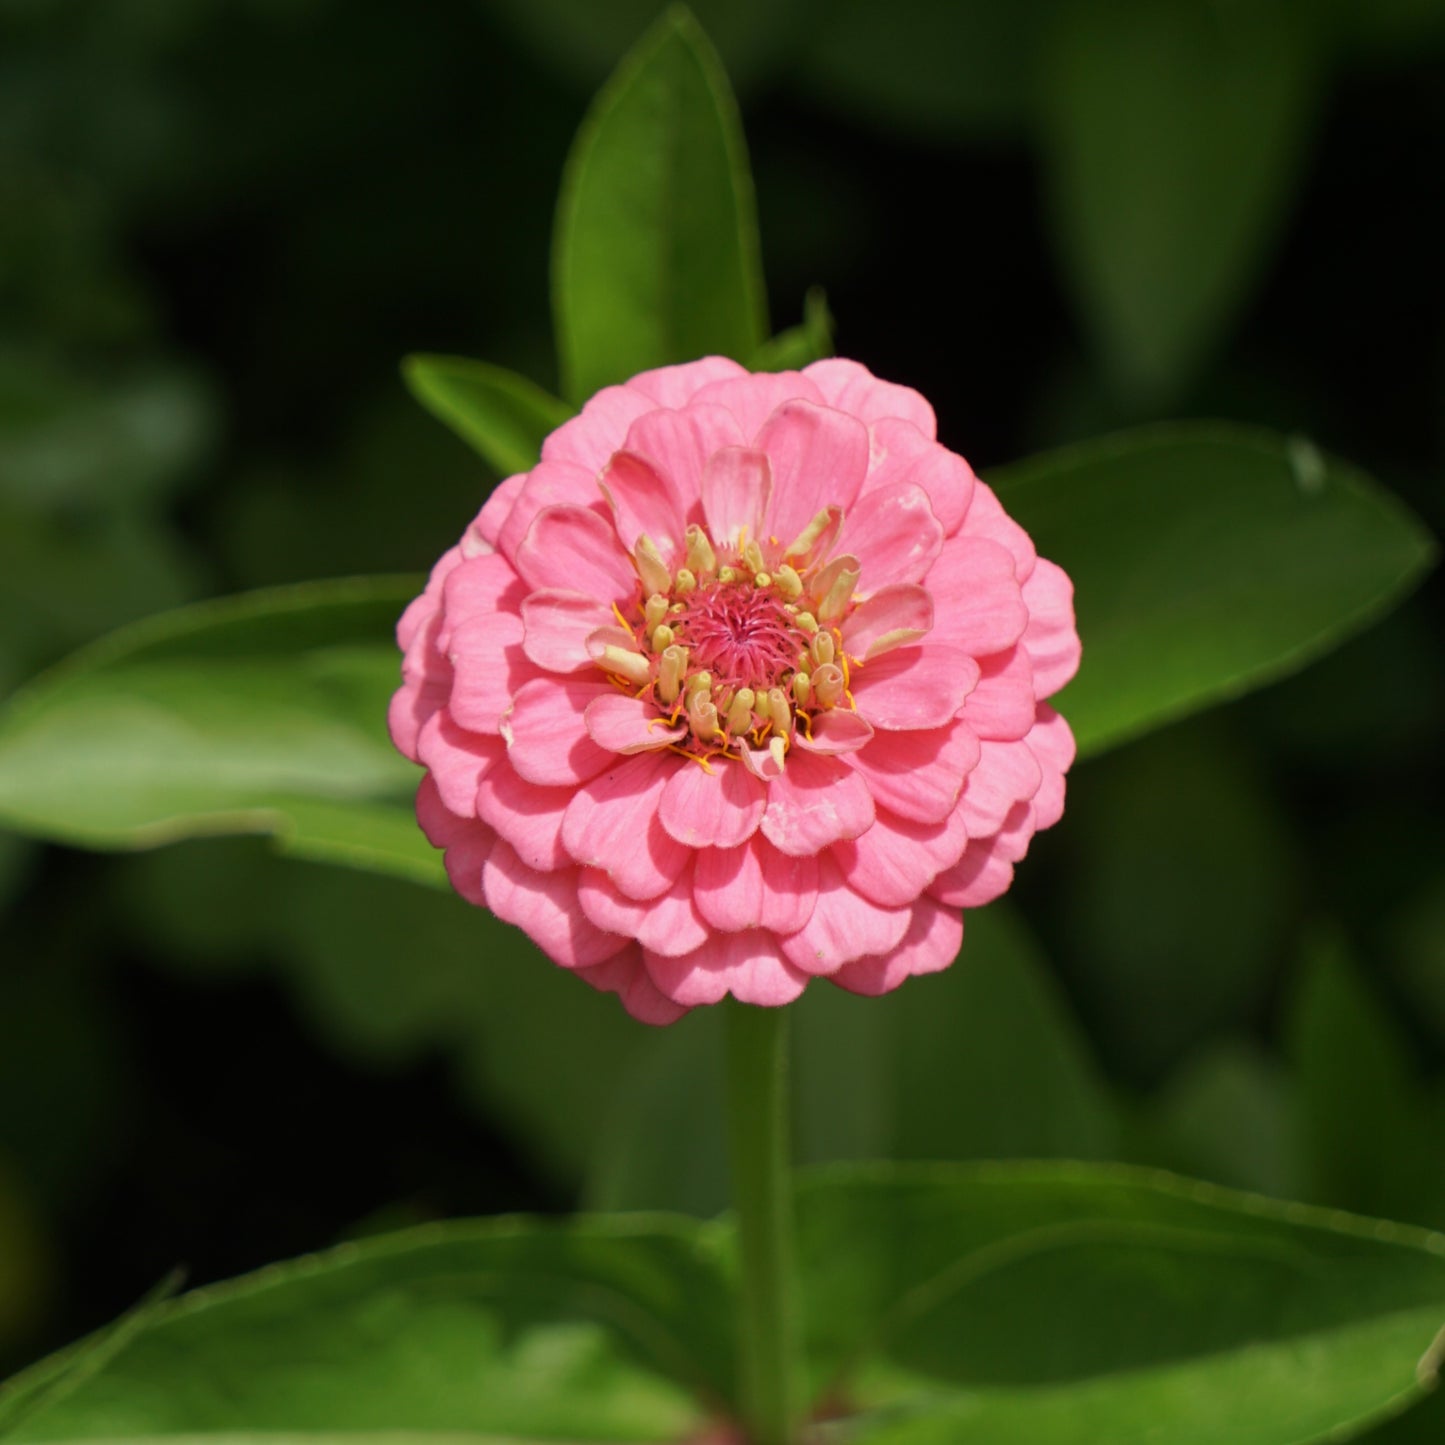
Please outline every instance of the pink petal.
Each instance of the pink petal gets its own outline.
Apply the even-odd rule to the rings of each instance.
[[[414,638],[439,611],[442,603],[444,585],[450,574],[463,560],[460,548],[454,547],[444,553],[432,569],[424,591],[409,604],[398,621],[396,635],[398,646],[404,653],[411,648]]]
[[[620,545],[612,523],[597,513],[573,506],[557,506],[538,513],[516,553],[516,568],[532,588],[569,590],[588,594],[607,604],[633,596],[638,578],[632,563]]]
[[[449,655],[455,674],[447,705],[455,721],[470,731],[497,734],[502,730],[502,719],[518,689],[541,676],[538,669],[526,658],[521,646],[523,628],[520,619],[504,614],[459,620],[452,629]]]
[[[1039,709],[1038,721],[1025,740],[1040,766],[1042,777],[1040,788],[1032,799],[1036,814],[1036,827],[1041,830],[1054,826],[1063,812],[1065,787],[1064,776],[1075,760],[1076,748],[1072,732],[1064,718],[1051,708],[1044,706]]]
[[[620,448],[630,426],[637,417],[659,405],[641,390],[619,385],[605,388],[592,396],[579,414],[551,433],[543,442],[541,453],[543,463],[569,463],[585,471],[595,478],[614,452]]]
[[[896,584],[882,588],[854,609],[844,621],[841,630],[845,649],[851,656],[870,660],[896,647],[913,642],[927,633],[933,624],[934,610],[932,598],[926,589],[915,585]]]
[[[664,957],[644,949],[643,958],[648,972],[659,989],[677,1003],[689,1006],[717,1003],[730,993],[742,1002],[777,1007],[794,1001],[802,992],[808,977],[785,960],[774,936],[763,930],[715,934],[698,950],[679,958]]]
[[[751,539],[761,535],[773,484],[768,459],[761,451],[730,447],[715,452],[706,462],[701,481],[701,503],[708,530],[713,540],[720,545],[737,545],[743,533]]]
[[[818,403],[823,401],[822,395],[815,384],[799,372],[751,374],[710,383],[699,389],[693,398],[693,404],[719,405],[732,413],[740,428],[745,444],[751,443],[773,412],[790,400],[803,399]]]
[[[1014,647],[1028,623],[1028,611],[1014,573],[1015,561],[1003,547],[992,541],[961,536],[949,540],[927,577],[927,586],[935,602],[934,640],[947,643],[977,658]]]
[[[633,424],[626,441],[626,449],[647,458],[662,475],[670,480],[682,508],[685,521],[702,521],[696,506],[701,496],[702,478],[707,459],[723,448],[744,446],[747,440],[732,413],[721,407],[694,405],[682,411],[657,410],[646,414]]]
[[[444,710],[432,716],[422,728],[418,741],[418,760],[430,770],[442,802],[451,813],[464,817],[475,817],[477,790],[481,777],[505,755],[505,747],[499,737],[472,733],[458,726]]]
[[[486,825],[473,819],[458,817],[447,810],[430,775],[426,775],[418,789],[416,807],[419,826],[433,846],[446,849],[444,863],[452,886],[461,897],[477,906],[485,906],[482,884],[482,871],[488,856],[498,841],[494,832]]]
[[[606,873],[596,869],[583,869],[579,883],[578,898],[583,911],[592,922],[604,930],[635,938],[645,947],[661,955],[676,956],[693,951],[706,942],[709,932],[693,903],[691,871],[685,868],[667,891],[656,898],[644,901],[633,900],[618,890]]]
[[[640,899],[654,898],[667,890],[691,857],[691,851],[671,838],[656,817],[663,789],[681,762],[669,753],[647,753],[628,758],[611,757],[612,767],[575,790],[563,821],[563,844],[580,864],[603,869],[626,895]]]
[[[991,540],[1004,547],[1014,558],[1016,577],[1022,585],[1031,575],[1038,558],[1031,539],[1021,526],[1008,516],[992,489],[979,479],[974,486],[972,499],[960,531],[962,536]]]
[[[540,787],[521,778],[510,765],[505,763],[489,770],[480,780],[476,796],[476,814],[511,845],[525,865],[538,871],[550,871],[571,866],[573,861],[560,840],[565,810],[573,795],[571,787]]]
[[[665,720],[659,716],[655,705],[640,698],[626,695],[610,689],[596,698],[585,708],[584,721],[588,734],[598,746],[610,752],[627,755],[659,749],[679,740],[685,735],[686,728],[665,726]]]
[[[689,1011],[683,1006],[675,1003],[660,992],[652,982],[643,965],[640,948],[634,943],[603,963],[576,971],[576,976],[600,991],[617,995],[628,1013],[640,1022],[655,1026],[664,1026],[674,1022]]]
[[[971,837],[980,838],[996,832],[1015,803],[1031,800],[1040,787],[1042,776],[1039,764],[1026,742],[983,741],[980,745],[981,751],[979,763],[969,775],[959,799],[965,825]]]
[[[1027,654],[1021,646],[985,659],[982,663],[979,681],[965,702],[962,717],[982,739],[1015,740],[1024,737],[1034,725],[1038,706],[1035,696],[1032,668]]]
[[[856,752],[871,744],[875,736],[873,727],[854,711],[833,709],[818,714],[811,720],[811,732],[799,727],[794,736],[794,746],[815,754],[833,756]]]
[[[879,810],[875,824],[857,839],[835,845],[831,855],[850,887],[881,906],[896,907],[907,905],[920,896],[939,873],[957,862],[969,840],[958,808],[940,823],[924,824]]]
[[[897,946],[907,930],[912,916],[907,908],[883,908],[853,891],[829,854],[819,857],[818,897],[808,923],[796,933],[781,940],[783,953],[793,965],[810,974],[830,974],[843,964],[868,954],[883,954]]]
[[[958,956],[963,940],[963,920],[955,909],[941,907],[926,898],[914,905],[911,927],[897,948],[884,957],[863,959],[843,966],[829,980],[835,984],[857,994],[877,996],[895,989],[909,977],[938,972],[950,966]]]
[[[665,829],[677,841],[691,848],[730,848],[745,842],[758,828],[768,800],[768,787],[745,767],[724,757],[710,762],[711,772],[697,764],[685,763],[675,770],[662,795],[659,817]]]
[[[504,479],[495,486],[472,524],[472,529],[495,548],[498,544],[502,527],[521,493],[528,478],[529,473],[519,473]]]
[[[556,589],[545,589],[531,594],[522,601],[523,649],[527,657],[539,666],[555,673],[574,672],[594,665],[586,645],[590,633],[613,622],[613,612],[596,598],[579,592]]]
[[[529,590],[511,565],[500,554],[490,554],[465,560],[447,575],[441,591],[442,626],[437,642],[444,652],[451,651],[453,629],[464,623],[486,622],[499,615],[521,620],[521,603]]]
[[[1072,581],[1060,568],[1041,557],[1023,589],[1023,599],[1029,611],[1029,621],[1021,642],[1032,660],[1036,695],[1041,698],[1053,695],[1075,675],[1080,661],[1081,647],[1075,624]]]
[[[971,657],[954,647],[937,645],[931,635],[926,644],[900,647],[852,671],[851,685],[858,710],[876,729],[906,731],[940,728],[955,717],[980,674],[979,664]]]
[[[915,426],[902,420],[883,419],[870,426],[871,457],[869,475],[860,494],[860,502],[872,492],[898,483],[916,486],[923,491],[946,537],[958,532],[971,503],[976,479],[965,459],[923,435]]]
[[[445,678],[436,680],[405,677],[404,685],[392,697],[388,706],[387,725],[390,738],[401,753],[414,762],[419,762],[418,747],[421,730],[432,716],[446,706],[452,689],[451,670],[448,664]]]
[[[498,917],[521,928],[553,961],[566,968],[587,968],[625,948],[626,938],[602,931],[583,916],[576,897],[580,870],[568,869],[542,873],[527,867],[507,842],[498,839],[488,856],[482,874],[486,906]]]
[[[909,422],[930,439],[936,436],[936,421],[932,407],[922,395],[909,387],[881,380],[859,363],[841,358],[829,358],[807,365],[803,373],[818,386],[828,404],[856,416],[870,424],[885,418],[900,418]]]
[[[759,432],[755,445],[767,453],[773,476],[773,502],[765,533],[786,545],[805,529],[819,511],[832,503],[846,510],[851,506],[866,476],[869,456],[868,430],[855,416],[804,401],[790,401],[777,410]]]
[[[630,451],[618,451],[600,475],[600,485],[612,508],[617,536],[624,548],[634,549],[643,534],[651,539],[663,557],[670,562],[680,553],[684,527],[684,502],[679,490],[670,479],[659,472],[650,460]]]
[[[509,761],[525,781],[545,786],[566,786],[584,782],[615,763],[615,756],[597,745],[587,734],[584,719],[586,707],[597,698],[613,692],[608,683],[548,677],[531,681],[518,690],[503,723],[503,734],[507,740]]]
[[[628,389],[639,392],[651,400],[658,408],[681,408],[693,401],[698,391],[709,384],[748,376],[746,369],[732,359],[711,355],[694,361],[667,366],[640,373],[625,383]]]
[[[810,919],[817,893],[817,864],[815,856],[791,857],[780,852],[759,834],[740,847],[725,849],[704,849],[698,853],[693,872],[694,899],[703,918],[714,927],[733,932],[760,927],[780,935],[797,931]]]
[[[575,506],[594,511],[600,516],[606,512],[606,505],[597,483],[598,468],[582,468],[569,463],[544,461],[527,474],[500,529],[495,546],[507,557],[513,559],[534,520],[542,511],[555,506]]]
[[[848,512],[838,545],[842,551],[857,556],[862,566],[860,590],[868,595],[894,583],[918,583],[927,577],[943,546],[944,532],[923,490],[908,482],[897,482],[865,492]]]
[[[940,874],[929,889],[930,895],[945,905],[955,908],[979,907],[993,901],[1006,892],[1012,883],[1014,872],[1013,864],[997,850],[991,837],[972,842],[956,865]]]
[[[967,776],[980,759],[980,743],[973,731],[960,721],[941,729],[903,733],[879,732],[868,746],[853,758],[853,764],[879,805],[906,818],[929,823],[941,821],[954,809]]]
[[[816,854],[840,839],[855,837],[874,822],[874,802],[862,777],[848,764],[834,757],[816,756],[794,749],[781,776],[768,784],[768,800],[761,824],[762,833],[782,852],[794,856]]]

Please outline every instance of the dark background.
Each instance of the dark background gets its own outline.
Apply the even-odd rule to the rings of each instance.
[[[547,305],[549,231],[558,171],[591,92],[655,7],[513,0],[159,0],[121,5],[0,0],[0,694],[77,644],[130,618],[195,597],[313,576],[425,569],[474,512],[492,477],[403,391],[396,362],[414,349],[477,355],[555,383]],[[1070,101],[1091,33],[1140,36],[1142,73],[1164,4],[794,3],[701,6],[738,86],[754,167],[775,327],[796,322],[808,286],[825,286],[841,351],[931,397],[944,439],[982,470],[1066,440],[1165,415],[1219,415],[1306,433],[1405,496],[1438,535],[1445,523],[1445,7],[1428,1],[1203,7],[1227,55],[1285,37],[1296,120],[1202,323],[1171,333],[1171,302],[1218,262],[1207,225],[1142,300],[1144,325],[1179,343],[1161,359],[1100,315],[1069,208]],[[422,916],[411,982],[427,994],[426,928],[447,928],[456,905],[395,884],[272,860],[261,843],[206,843],[136,859],[81,855],[0,836],[0,1366],[13,1366],[115,1315],[178,1262],[203,1282],[385,1224],[456,1213],[571,1208],[580,1180],[508,1122],[506,1093],[413,996],[362,995],[393,942],[367,919]],[[1101,1152],[1445,1227],[1445,853],[1440,822],[1445,696],[1441,584],[1435,579],[1388,620],[1294,680],[1079,767],[1065,824],[1037,846],[1017,889],[1071,1039],[1096,1065],[1119,1118]],[[1205,126],[1202,167],[1225,198],[1247,183],[1262,125],[1249,110],[1247,59],[1198,83],[1241,127]],[[1162,155],[1159,190],[1094,198],[1148,217],[1188,167]],[[1263,41],[1240,16],[1274,15]]]

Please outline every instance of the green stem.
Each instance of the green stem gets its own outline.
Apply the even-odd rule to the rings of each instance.
[[[797,1422],[795,1379],[798,1358],[793,1297],[793,1206],[789,1170],[788,1009],[744,1005],[729,1001],[727,1008],[727,1096],[729,1141],[741,1259],[740,1352],[743,1416],[751,1445],[794,1445]]]

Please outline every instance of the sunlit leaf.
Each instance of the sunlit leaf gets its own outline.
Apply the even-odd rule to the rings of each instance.
[[[1433,541],[1404,505],[1351,465],[1324,455],[1307,442],[1225,424],[1181,423],[1121,433],[1017,463],[992,477],[1007,508],[1032,534],[1041,553],[1062,565],[1075,582],[1078,625],[1085,652],[1080,674],[1058,698],[1084,752],[1094,752],[1291,672],[1388,609],[1421,577],[1436,555]]]
[[[569,156],[559,202],[553,261],[554,314],[565,394],[575,401],[648,368],[715,353],[746,361],[766,336],[765,302],[752,190],[741,126],[728,82],[707,40],[686,11],[671,9],[631,52],[595,100]]]
[[[349,1244],[153,1309],[111,1359],[80,1366],[87,1376],[23,1420],[6,1438],[21,1441],[285,1431],[348,1435],[387,1431],[472,1432],[536,1439],[675,1440],[700,1426],[708,1408],[731,1388],[731,1350],[721,1277],[695,1225],[647,1219],[556,1225],[520,1220],[440,1225]]]
[[[871,1412],[847,1438],[874,1445],[1147,1445],[1293,1445],[1349,1438],[1366,1424],[1418,1398],[1440,1370],[1437,1334],[1445,1320],[1445,1237],[1121,1168],[1035,1165],[918,1166],[818,1176],[803,1184],[798,1203],[806,1324],[819,1398]]]
[[[0,711],[0,825],[91,848],[152,846],[190,836],[231,832],[267,833],[299,852],[434,882],[440,876],[436,857],[410,820],[416,770],[397,755],[385,732],[386,703],[398,680],[398,658],[389,634],[417,584],[411,579],[361,579],[260,592],[168,613],[115,633],[29,685]]]

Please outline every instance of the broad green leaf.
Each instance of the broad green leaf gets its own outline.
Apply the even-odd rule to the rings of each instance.
[[[1339,1439],[1417,1399],[1439,1370],[1438,1330],[1445,1315],[1445,1238],[1415,1229],[1262,1200],[1152,1173],[1085,1165],[843,1167],[803,1176],[798,1185],[799,1268],[810,1387],[830,1440],[1056,1445],[1295,1445]],[[622,1441],[695,1439],[723,1424],[733,1390],[731,1227],[644,1216],[548,1224],[520,1219],[432,1226],[350,1245],[187,1296],[151,1312],[123,1347],[21,1421],[7,1437],[18,1442],[321,1435],[336,1440],[392,1435]]]
[[[736,105],[713,49],[687,11],[671,9],[632,51],[597,97],[575,140],[564,174],[554,239],[553,306],[565,394],[575,402],[643,370],[715,353],[746,361],[766,337],[765,300],[750,174]]]
[[[1439,1373],[1440,1328],[1445,1321],[1445,1237],[1415,1229],[1284,1204],[1143,1171],[1064,1165],[913,1166],[830,1171],[803,1181],[798,1200],[803,1311],[818,1400],[868,1412],[839,1437],[863,1445],[1100,1445],[1294,1445],[1340,1439],[1417,1398]]]
[[[500,476],[526,471],[537,464],[542,440],[574,413],[572,408],[521,376],[489,363],[448,356],[414,355],[403,362],[403,376],[416,399],[478,451]]]
[[[757,371],[782,371],[799,369],[810,363],[833,355],[833,321],[822,287],[813,287],[805,297],[803,322],[778,334],[762,344],[750,360],[750,368]]]
[[[129,1311],[99,1331],[36,1364],[0,1384],[0,1439],[16,1438],[25,1421],[51,1408],[85,1383],[119,1355],[177,1289],[178,1277],[173,1275],[162,1281]]]
[[[1085,752],[1095,752],[1291,672],[1384,612],[1420,578],[1436,556],[1434,542],[1404,505],[1356,469],[1301,440],[1226,424],[1182,423],[1133,430],[1025,460],[992,476],[1007,507],[1035,539],[1042,554],[1059,563],[1073,577],[1084,656],[1079,676],[1057,699]]]
[[[366,1437],[373,1432],[468,1432],[533,1439],[671,1441],[696,1430],[732,1387],[732,1356],[724,1279],[699,1227],[659,1218],[553,1224],[516,1219],[432,1226],[352,1244],[191,1294],[152,1311],[125,1346],[57,1399],[30,1414],[5,1438],[22,1441],[287,1432]]]
[[[199,835],[232,832],[268,833],[298,853],[428,880],[440,878],[436,857],[410,821],[416,771],[395,753],[385,734],[385,710],[398,678],[397,654],[389,634],[416,585],[413,579],[361,579],[276,589],[186,608],[125,629],[81,652],[13,697],[0,714],[0,826],[92,847],[146,847]]]
[[[1321,34],[1311,6],[1271,0],[1236,6],[1162,5],[1152,0],[1076,0],[1060,7],[1045,39],[1042,140],[1062,260],[1082,312],[1123,401],[1140,411],[1166,409],[1230,328],[1248,297],[1286,213],[1319,99]]]

